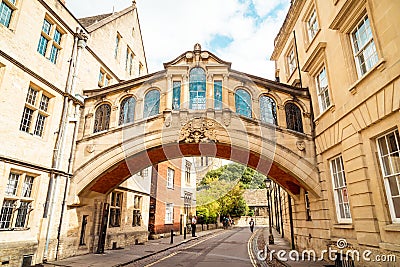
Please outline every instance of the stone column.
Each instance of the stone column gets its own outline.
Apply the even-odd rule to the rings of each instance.
[[[144,110],[143,100],[142,98],[138,98],[136,101],[135,112],[135,121],[136,121],[143,118],[143,114]]]
[[[182,85],[181,89],[182,91],[181,95],[183,96],[181,100],[181,110],[188,109],[189,109],[189,96],[190,98],[189,89],[188,76],[187,74],[183,74],[182,77]]]
[[[228,82],[229,74],[224,74],[223,77],[222,92],[222,96],[223,108],[227,108],[229,105],[229,99],[228,101],[229,95],[229,91]]]
[[[209,109],[213,109],[214,107],[214,95],[213,78],[213,74],[208,74],[207,78],[206,95],[206,108]]]
[[[172,110],[173,95],[173,91],[172,76],[170,73],[168,76],[167,74],[166,81],[167,90],[166,93],[166,105],[165,110]]]

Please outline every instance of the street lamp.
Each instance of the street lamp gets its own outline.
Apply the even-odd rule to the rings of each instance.
[[[266,179],[265,180],[265,184],[267,192],[267,199],[268,207],[269,225],[269,244],[274,244],[274,239],[272,231],[271,213],[270,197],[271,185],[272,180],[268,178]]]

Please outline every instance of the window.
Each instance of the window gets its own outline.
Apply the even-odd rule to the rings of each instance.
[[[308,191],[305,191],[305,200],[306,216],[306,221],[310,221],[312,220],[311,217],[311,211],[310,206],[309,195]]]
[[[344,169],[343,164],[342,155],[330,161],[331,163],[331,171],[333,183],[333,187],[334,197],[338,222],[341,223],[347,222],[351,222],[351,217],[349,201],[347,186]]]
[[[310,42],[313,40],[317,33],[319,29],[316,13],[316,10],[314,9],[309,18],[307,21],[307,28],[308,38]]]
[[[201,160],[201,165],[202,167],[210,165],[209,164],[208,156],[203,157],[202,155]]]
[[[88,215],[83,215],[82,219],[81,232],[80,237],[80,241],[79,245],[85,245],[85,239],[86,227],[88,220]]]
[[[287,62],[288,66],[289,74],[290,75],[294,72],[297,66],[296,67],[296,62],[294,50],[292,49],[291,49],[287,57]]]
[[[190,180],[191,180],[190,178],[191,164],[192,166],[191,162],[190,162],[186,160],[185,165],[185,180],[186,184],[190,184]]]
[[[134,199],[133,217],[132,227],[133,226],[141,226],[141,217],[142,219],[141,213],[141,209],[142,197],[140,196],[136,196],[135,194]]]
[[[214,109],[219,110],[223,109],[222,108],[222,81],[220,80],[215,80],[214,83]]]
[[[16,0],[2,0],[0,4],[0,23],[4,25],[4,26],[8,28],[10,25],[10,23],[13,13],[17,8],[16,7]]]
[[[186,192],[184,192],[184,215],[185,213],[187,217],[188,216],[190,215],[192,199],[192,193]]]
[[[133,64],[134,54],[130,48],[128,47],[127,46],[126,55],[125,70],[130,74],[128,75],[132,75]]]
[[[129,98],[125,98],[121,103],[120,110],[119,125],[127,124],[130,123],[134,122],[134,117],[136,100],[132,97],[127,97]]]
[[[139,63],[138,72],[138,76],[142,75],[143,73],[143,65],[140,61]]]
[[[285,105],[285,109],[286,117],[287,128],[291,130],[297,131],[302,133],[303,131],[302,119],[302,115],[300,110],[298,106],[292,103],[289,103]]]
[[[172,224],[173,222],[173,203],[167,203],[166,206],[165,220],[165,224]]]
[[[28,89],[25,106],[24,108],[20,125],[20,130],[38,136],[42,137],[47,119],[49,115],[48,110],[49,106],[50,98],[44,91],[39,88],[31,86],[30,85]]]
[[[174,81],[173,84],[173,94],[172,109],[175,110],[180,110],[180,104],[181,86],[181,82],[179,81]]]
[[[168,168],[167,171],[167,188],[172,189],[174,188],[174,178],[175,170],[170,168]]]
[[[34,177],[25,173],[11,172],[8,179],[5,191],[5,196],[4,198],[0,216],[0,229],[26,228],[28,220],[29,214],[31,212],[31,208],[33,199],[31,197],[33,186],[34,181]]]
[[[114,58],[117,59],[119,50],[119,46],[121,37],[117,32],[117,34],[116,38],[115,43]]]
[[[99,87],[108,86],[111,82],[111,76],[108,74],[101,68],[99,74],[98,81],[98,85]]]
[[[377,139],[377,143],[379,152],[380,162],[384,179],[385,186],[390,212],[393,222],[400,223],[400,141],[399,132],[400,131],[396,130],[392,132],[381,137]]]
[[[190,100],[189,107],[190,109],[199,110],[206,109],[206,75],[204,69],[197,67],[190,70],[189,79],[190,80],[189,85]]]
[[[263,122],[272,124],[277,125],[277,121],[276,106],[275,101],[270,97],[264,95],[260,97],[260,113],[261,121]]]
[[[100,132],[101,131],[108,130],[109,128],[110,119],[111,107],[109,104],[101,104],[96,110],[95,114],[94,129],[94,133]]]
[[[327,109],[331,104],[329,95],[328,84],[327,76],[325,67],[322,68],[322,69],[316,77],[316,82],[318,98],[320,110],[321,113]]]
[[[112,192],[111,196],[110,211],[110,216],[109,223],[110,227],[119,227],[121,222],[121,215],[122,201],[123,193],[121,192]]]
[[[378,62],[378,56],[375,45],[368,16],[365,16],[357,26],[351,33],[351,39],[353,47],[354,56],[359,76],[363,76],[367,72]]]
[[[41,34],[38,45],[37,51],[42,55],[48,58],[52,63],[56,64],[59,53],[62,48],[61,46],[62,32],[58,25],[52,23],[50,19],[45,18],[43,22]]]
[[[249,93],[245,90],[241,89],[238,89],[236,92],[235,97],[235,101],[236,113],[244,116],[250,118],[252,117],[252,113],[251,106],[252,108],[251,101],[251,97]]]
[[[129,57],[129,75],[132,75],[133,64],[133,60],[134,56],[132,52]]]
[[[160,97],[160,93],[158,90],[154,89],[146,93],[144,103],[144,113],[143,117],[145,118],[159,114]]]
[[[142,176],[143,178],[147,178],[149,174],[149,168],[146,168],[144,169],[139,172],[139,176]]]

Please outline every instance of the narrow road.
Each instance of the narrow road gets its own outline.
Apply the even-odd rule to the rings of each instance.
[[[164,255],[159,258],[154,258],[150,261],[142,262],[141,266],[168,267],[221,267],[225,266],[234,267],[252,267],[252,264],[248,254],[248,247],[247,243],[251,235],[249,228],[235,228],[231,230],[226,230],[213,236],[198,240],[197,242],[181,248],[175,251],[171,251],[169,255]],[[139,262],[134,265],[127,265],[130,266],[138,266]]]

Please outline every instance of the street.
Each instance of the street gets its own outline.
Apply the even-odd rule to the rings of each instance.
[[[249,228],[234,228],[230,230],[226,230],[211,236],[200,239],[194,243],[186,246],[177,248],[175,251],[170,251],[166,254],[160,255],[134,263],[126,266],[135,266],[174,267],[178,266],[203,267],[225,266],[236,267],[248,267],[253,266],[249,257],[247,243],[251,235]]]

